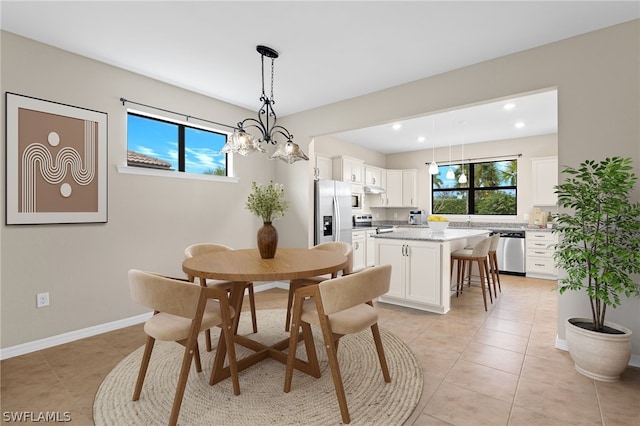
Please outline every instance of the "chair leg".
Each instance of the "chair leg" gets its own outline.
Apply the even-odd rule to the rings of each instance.
[[[341,376],[337,355],[337,351],[335,341],[339,337],[332,332],[328,317],[319,314],[321,328],[323,335],[323,339],[331,371],[337,398],[341,413],[343,423],[347,424],[350,423],[350,417],[346,399],[346,396]]]
[[[343,422],[347,424],[350,423],[350,417],[346,399],[346,395],[344,389],[337,357],[336,349],[330,332],[328,336],[325,330],[323,330],[325,345],[333,379],[334,384]]]
[[[378,324],[376,323],[371,326],[372,333],[381,367],[383,375],[385,382],[389,383],[391,380],[385,355],[379,330]]]
[[[292,319],[292,309],[294,297],[295,290],[302,286],[296,280],[291,280],[289,284],[289,290],[287,303],[287,307],[285,327],[285,331],[290,331],[290,327]]]
[[[452,282],[453,278],[453,272],[455,259],[453,258],[451,258],[450,261],[450,283]],[[458,295],[456,291],[456,296]],[[457,291],[457,287],[456,285],[456,289]]]
[[[248,287],[250,306],[251,313],[252,319],[253,332],[256,333],[258,332],[257,326],[257,322],[256,309],[254,291],[254,287],[253,283],[250,283]]]
[[[169,420],[169,425],[176,426],[184,394],[194,352],[194,345],[187,343],[185,347],[184,355],[177,386],[173,404]]]
[[[481,287],[484,305],[485,311],[489,310],[488,309],[487,307],[486,292],[486,288],[484,278],[484,273],[483,269],[482,264],[479,260],[478,264],[480,275]],[[490,291],[489,289],[489,294],[491,298],[491,295]]]
[[[498,284],[498,288],[501,294],[501,290],[500,277],[498,263],[497,258],[497,254],[494,252],[490,254],[490,259],[493,272],[494,271],[496,279]]]
[[[321,376],[319,365],[317,357],[313,335],[311,327],[308,323],[303,322],[301,324],[303,336],[307,357],[308,362],[311,367],[311,375],[316,378],[320,378]]]
[[[139,400],[143,384],[148,367],[152,351],[154,346],[155,340],[152,336],[147,336],[144,352],[138,376],[135,387],[133,396],[132,401],[136,401]]]
[[[461,264],[458,271],[459,275],[458,281],[460,285],[460,294],[462,294],[464,285],[465,277],[467,266],[468,261],[465,259],[460,259],[458,260]]]
[[[199,346],[196,340],[195,345],[195,346],[193,351],[194,361],[197,373],[201,373],[202,371],[201,358],[200,359]]]
[[[297,343],[300,330],[301,322],[302,301],[298,300],[294,309],[293,318],[293,323],[290,328],[291,328],[290,334],[285,375],[284,392],[286,393],[290,392],[291,388]],[[294,292],[292,290],[293,283],[290,282],[289,299],[293,305],[293,296]],[[290,321],[287,317],[286,328],[289,328]],[[288,306],[288,317],[290,314],[291,306]],[[307,344],[306,337],[305,339],[305,345]],[[303,338],[304,336],[304,330],[303,332]],[[310,356],[308,352],[307,356]]]
[[[493,285],[493,289],[494,297],[496,300],[498,296],[497,293],[497,287],[496,282],[495,273],[492,267],[491,266],[491,260],[490,255],[484,260],[485,266],[485,271],[487,276],[487,280],[489,287],[489,291],[492,283]]]
[[[457,297],[459,293],[462,293],[461,278],[462,280],[462,270],[464,261],[461,259],[457,259],[457,272],[456,291],[456,295]]]
[[[205,330],[205,340],[206,350],[207,352],[211,352],[212,351],[212,347],[211,338],[210,329],[206,329],[208,330]]]
[[[491,281],[489,277],[489,267],[487,258],[484,258],[482,261],[484,272],[486,278],[487,288],[489,295],[490,295],[491,303],[493,303],[493,298],[491,294]],[[494,295],[495,293],[495,285],[494,287]],[[497,293],[495,297],[497,298]]]

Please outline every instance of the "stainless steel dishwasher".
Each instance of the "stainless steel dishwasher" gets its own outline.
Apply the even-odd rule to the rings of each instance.
[[[498,261],[498,268],[501,273],[524,276],[526,271],[525,264],[525,231],[511,230],[493,230],[493,233],[500,233],[500,238],[496,253]]]

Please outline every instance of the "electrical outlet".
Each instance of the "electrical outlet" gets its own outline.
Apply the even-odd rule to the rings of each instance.
[[[44,307],[49,306],[49,294],[50,293],[47,292],[43,293],[39,293],[36,295],[37,303],[37,308],[41,308]]]
[[[397,218],[397,213],[394,212],[394,219]]]

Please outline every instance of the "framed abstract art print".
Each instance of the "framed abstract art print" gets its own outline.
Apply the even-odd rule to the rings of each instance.
[[[107,222],[107,114],[95,111],[6,92],[6,224],[94,223]]]

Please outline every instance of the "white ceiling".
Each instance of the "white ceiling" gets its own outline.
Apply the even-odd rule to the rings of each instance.
[[[557,89],[544,92],[508,98],[430,115],[406,120],[401,120],[372,127],[333,134],[331,137],[348,142],[365,146],[370,149],[386,154],[427,149],[438,147],[518,138],[557,133]],[[400,124],[399,130],[392,127],[396,124]],[[511,109],[505,109],[505,105],[512,105]],[[523,127],[516,127],[516,123],[522,123]]]
[[[181,87],[254,110],[259,107],[260,83],[260,57],[254,47],[259,44],[270,46],[281,53],[275,64],[275,109],[280,117],[405,83],[631,20],[640,18],[640,1],[502,1],[494,2],[472,1],[318,1],[226,1],[67,1],[1,1],[0,5],[0,27],[5,30]],[[538,107],[521,108],[528,132],[541,120]],[[406,150],[401,139],[395,138],[393,150]],[[446,118],[436,120],[436,129],[449,125]],[[484,116],[485,127],[490,127],[491,116]]]

